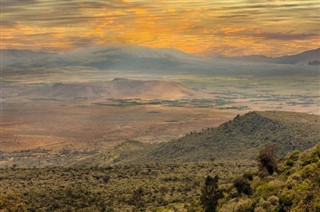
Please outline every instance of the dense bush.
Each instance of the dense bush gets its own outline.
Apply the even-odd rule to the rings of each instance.
[[[320,144],[305,152],[294,152],[276,163],[276,173],[261,178],[256,174],[247,174],[257,172],[257,164],[249,161],[217,161],[213,162],[131,165],[121,165],[105,168],[94,167],[88,168],[77,168],[3,169],[0,173],[0,211],[113,211],[131,211],[135,210],[146,211],[201,211],[203,207],[207,211],[220,211],[224,212],[235,211],[320,211]],[[210,173],[219,174],[219,178],[207,176]]]
[[[120,165],[111,167],[67,168],[57,167],[57,168],[3,169],[0,172],[0,193],[1,199],[8,193],[12,193],[19,197],[17,200],[11,202],[14,207],[24,203],[25,208],[30,211],[102,211],[131,211],[135,210],[146,211],[155,211],[159,210],[168,211],[201,211],[200,201],[202,184],[210,171],[220,175],[219,187],[223,188],[227,188],[234,177],[244,172],[250,172],[256,170],[256,164],[251,161],[217,161],[213,162],[187,163],[128,165]],[[6,205],[2,204],[2,208],[11,208],[7,201],[11,199],[6,197]]]
[[[236,189],[239,195],[243,194],[247,195],[251,195],[252,193],[252,189],[249,181],[246,177],[242,176],[244,177],[237,178],[234,182],[233,185]]]
[[[244,197],[237,197],[227,194],[227,201],[224,201],[220,211],[244,211],[241,209],[246,208],[246,211],[277,211],[281,212],[290,211],[320,211],[320,143],[318,145],[302,153],[296,151],[292,153],[285,158],[276,163],[274,161],[274,148],[269,147],[262,150],[261,163],[259,163],[259,175],[261,175],[261,168],[271,167],[274,171],[278,169],[278,175],[264,176],[264,178],[254,177],[250,183],[252,190],[252,195]],[[240,178],[235,181],[234,186],[239,192],[246,188],[244,185],[249,182],[242,178]],[[266,173],[271,174],[271,172]]]
[[[10,193],[4,194],[0,194],[0,211],[3,212],[13,212],[11,211],[17,212],[21,212],[26,211],[26,206],[24,202],[22,200],[21,196],[15,193],[11,192]]]

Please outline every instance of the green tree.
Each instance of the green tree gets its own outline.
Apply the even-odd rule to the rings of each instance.
[[[213,177],[209,176],[207,176],[204,187],[202,189],[201,199],[200,200],[205,212],[215,212],[218,204],[219,199],[223,198],[223,193],[221,189],[220,190],[218,185],[219,177],[217,176]]]

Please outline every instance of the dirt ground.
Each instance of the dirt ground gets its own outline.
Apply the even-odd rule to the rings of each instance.
[[[133,139],[148,143],[159,142],[165,142],[179,137],[191,131],[198,130],[209,127],[215,127],[237,115],[237,111],[225,111],[209,108],[196,108],[170,107],[158,105],[145,105],[124,107],[114,106],[77,106],[60,102],[44,101],[33,102],[10,104],[4,104],[2,114],[3,114],[1,126],[1,150],[17,150],[41,148],[59,150],[63,148],[76,149],[81,149],[108,148],[122,141]]]

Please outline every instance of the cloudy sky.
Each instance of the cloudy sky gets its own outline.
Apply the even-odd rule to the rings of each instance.
[[[90,0],[2,0],[2,18],[1,22],[2,42],[2,48],[8,48],[55,51],[61,51],[99,45],[138,45],[154,47],[176,48],[190,53],[203,54],[244,55],[255,54],[262,54],[272,56],[295,53],[320,47],[320,5],[319,0],[187,0],[98,0],[94,1]]]

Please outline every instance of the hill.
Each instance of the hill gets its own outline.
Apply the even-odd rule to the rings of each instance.
[[[223,160],[243,160],[247,159],[251,160],[255,160],[258,152],[261,147],[268,143],[273,143],[277,145],[280,155],[282,156],[291,151],[296,150],[304,150],[309,148],[320,142],[320,137],[319,133],[320,125],[320,118],[319,116],[300,113],[288,112],[266,111],[268,112],[250,112],[242,116],[237,116],[231,121],[227,122],[216,128],[209,128],[200,132],[196,132],[190,133],[180,139],[166,143],[142,146],[139,142],[132,142],[118,146],[113,149],[95,156],[90,157],[76,163],[76,165],[95,165],[102,166],[115,164],[138,163],[162,163],[203,161],[216,159]]]

